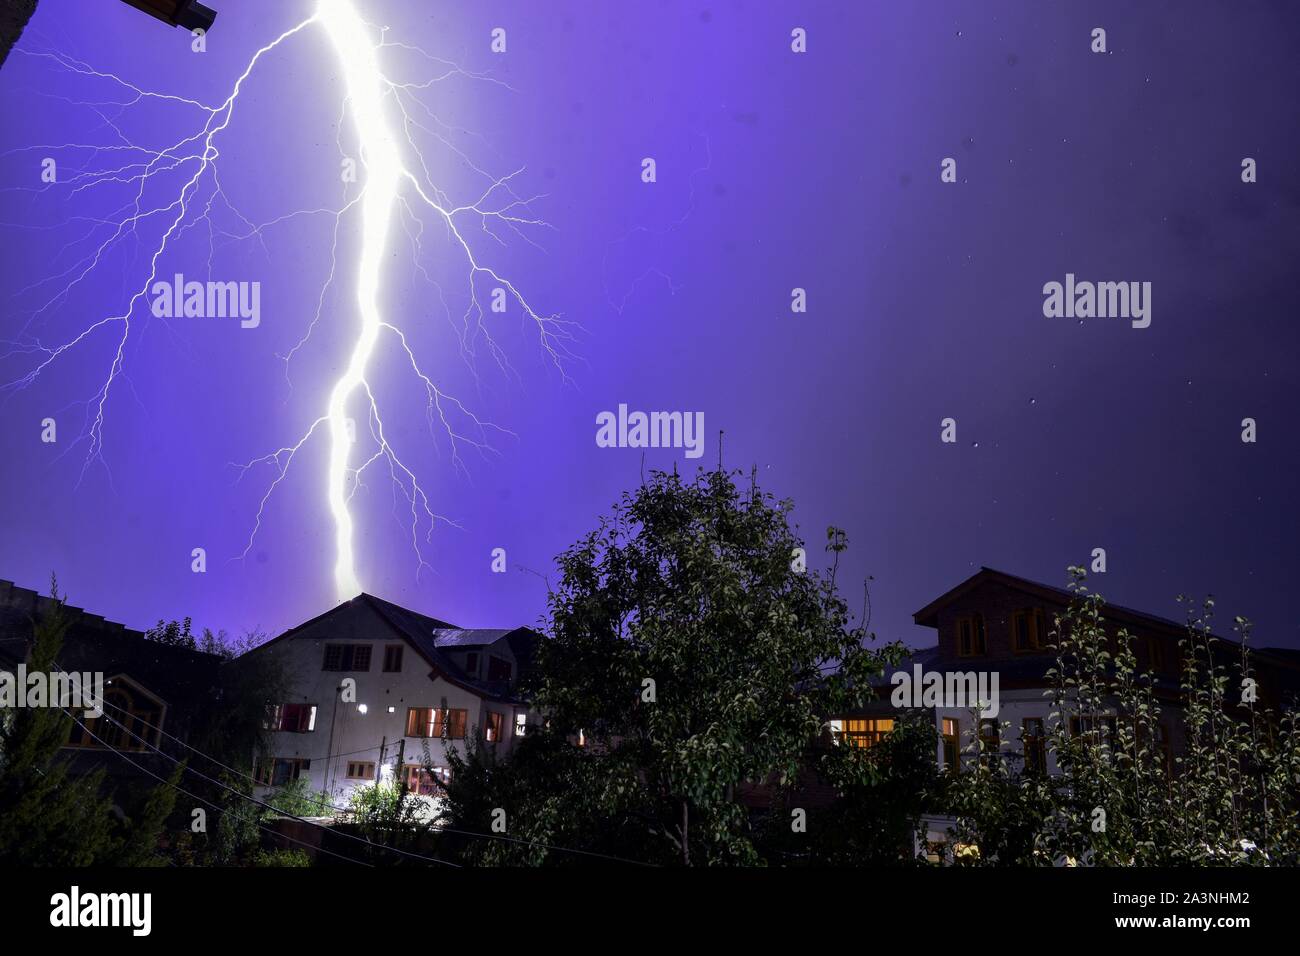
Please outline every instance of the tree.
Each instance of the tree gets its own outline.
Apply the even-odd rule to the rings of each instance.
[[[284,661],[272,653],[235,655],[236,651],[252,649],[265,638],[254,632],[232,642],[223,632],[215,635],[205,629],[200,648],[225,658],[215,670],[215,680],[190,729],[189,739],[196,768],[204,775],[190,775],[186,788],[218,808],[205,833],[188,838],[188,849],[200,862],[231,866],[256,849],[263,835],[257,824],[265,809],[252,802],[254,768],[259,759],[272,753],[271,733],[266,718],[268,702],[286,699],[289,678]]]
[[[67,742],[73,720],[62,708],[52,707],[17,708],[0,723],[0,862],[13,866],[85,866],[109,861],[117,849],[110,802],[99,794],[104,776],[102,770],[81,776],[70,775],[67,761],[57,757],[59,749]],[[58,668],[57,661],[70,622],[56,583],[51,583],[52,609],[34,624],[34,642],[28,663],[28,673],[53,674]]]
[[[1014,754],[981,752],[953,784],[948,805],[958,816],[955,839],[977,849],[967,860],[983,864],[1200,865],[1247,864],[1294,865],[1300,858],[1300,724],[1293,709],[1278,715],[1260,708],[1246,688],[1253,674],[1248,620],[1235,620],[1240,639],[1234,655],[1209,631],[1214,605],[1211,599],[1189,612],[1185,637],[1179,643],[1182,671],[1178,700],[1162,706],[1155,693],[1155,675],[1138,667],[1133,635],[1123,628],[1110,636],[1103,620],[1104,599],[1088,589],[1083,568],[1069,568],[1071,603],[1054,624],[1047,748],[1060,771],[1056,777],[1017,773],[1007,767]],[[1179,724],[1185,751],[1174,757],[1161,730],[1163,715]]]
[[[488,830],[487,805],[504,810],[512,837],[557,844],[560,835],[582,847],[658,863],[699,864],[760,862],[748,816],[736,793],[744,781],[782,784],[795,780],[827,717],[860,706],[871,696],[870,681],[904,653],[900,644],[873,651],[836,590],[835,572],[807,571],[803,545],[789,521],[792,504],[761,492],[752,476],[743,492],[732,474],[718,468],[688,481],[675,473],[654,472],[643,486],[625,495],[599,526],[558,557],[561,580],[548,599],[549,621],[530,683],[533,698],[550,723],[517,747],[517,768],[501,774],[482,761],[467,778],[485,791],[472,801],[458,794],[466,767],[452,767],[452,820],[472,831]],[[830,528],[828,548],[836,564],[846,544],[842,532]],[[533,845],[513,851],[534,863],[549,858]]]
[[[191,618],[187,617],[182,621],[173,620],[167,623],[160,619],[155,626],[144,632],[145,639],[169,646],[193,650],[197,650],[197,642],[191,630],[192,623]]]

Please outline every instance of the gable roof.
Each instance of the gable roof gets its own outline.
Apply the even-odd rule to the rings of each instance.
[[[1067,606],[1074,597],[1069,590],[1045,584],[982,565],[980,570],[914,613],[913,620],[917,625],[938,628],[938,610],[986,583],[997,583],[1035,596],[1043,600]],[[1102,618],[1119,623],[1180,636],[1186,632],[1186,624],[1138,610],[1106,602],[1102,610]],[[1290,668],[1300,667],[1300,650],[1266,647],[1252,647],[1252,655]],[[1229,645],[1240,644],[1236,639],[1212,634],[1215,639]]]
[[[503,629],[464,629],[365,592],[283,633],[247,653],[253,653],[291,636],[347,608],[360,604],[368,607],[398,636],[414,647],[434,671],[434,676],[440,676],[457,686],[482,696],[504,701],[516,699],[509,696],[509,682],[479,680],[468,676],[446,652],[486,646],[507,637],[513,652],[518,644],[530,646],[535,636],[527,628]]]
[[[980,570],[913,614],[914,622],[920,626],[937,627],[937,617],[939,609],[985,583],[998,583],[1036,596],[1051,602],[1068,605],[1073,596],[1069,590],[1045,584],[982,565]],[[1186,626],[1172,620],[1107,602],[1105,606],[1104,616],[1110,618],[1162,629],[1172,629],[1181,633]]]

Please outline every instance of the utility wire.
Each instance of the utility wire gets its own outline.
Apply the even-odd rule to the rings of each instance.
[[[314,826],[367,845],[373,848],[391,851],[407,856],[446,866],[458,867],[460,865],[433,857],[375,843],[369,839],[324,826],[307,819],[284,811],[256,798],[244,794],[223,782],[210,777],[187,764],[185,769],[197,775],[208,782],[223,788],[245,800],[271,811],[299,822]],[[178,758],[166,753],[149,741],[137,734],[129,728],[109,715],[105,710],[104,716],[111,722],[160,755],[176,764],[181,762]],[[224,767],[225,765],[194,748],[189,748],[217,764]],[[77,719],[79,724],[93,737],[102,743],[104,742]],[[225,767],[232,772],[239,773],[231,768]],[[109,747],[117,753],[116,748]],[[245,773],[240,776],[249,777]]]
[[[444,825],[436,827],[439,832],[445,832],[465,836],[539,847],[553,851],[586,856],[632,865],[651,867],[656,866],[656,864],[591,851],[548,844],[537,841],[512,837],[502,834],[483,833],[450,827]],[[145,721],[139,721],[144,725],[177,743],[230,773],[250,781],[259,786],[269,786],[260,781],[255,777],[223,763],[219,760],[194,747],[183,740],[161,729],[160,725],[149,724]],[[349,814],[355,812],[350,808],[337,806],[327,801],[321,801],[318,805],[345,814]],[[135,737],[175,762],[179,762],[175,758],[164,753],[152,744],[128,730]],[[270,809],[289,817],[309,823],[313,822],[284,813],[266,804],[262,804]],[[102,706],[105,710],[109,708],[120,711],[122,709],[104,702]],[[430,857],[426,858],[447,865],[458,865],[449,862]],[[282,786],[269,788],[278,791],[286,789]],[[241,794],[239,795],[251,800],[255,799]],[[222,786],[226,786],[218,781],[212,781]],[[372,843],[371,846],[381,846]],[[119,726],[123,726],[116,721]],[[313,823],[312,825],[321,826]],[[365,751],[356,751],[356,753]]]
[[[125,753],[110,745],[99,737],[69,710],[62,707],[64,712],[90,736],[101,744],[106,749],[120,756],[137,769],[145,773],[161,783],[170,786],[187,797],[205,804],[219,812],[223,812],[224,808],[213,802],[190,792],[182,787],[157,774],[133,760]],[[267,827],[259,821],[252,821],[261,829],[307,848],[320,851],[358,865],[374,867],[373,865],[320,847],[315,847],[286,834],[281,834]]]

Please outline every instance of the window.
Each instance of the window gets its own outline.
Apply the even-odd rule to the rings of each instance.
[[[374,778],[375,770],[375,766],[374,762],[359,762],[348,762],[346,775],[348,779],[362,779],[369,780]]]
[[[526,735],[527,721],[527,717],[526,713],[518,713],[515,715],[514,734],[517,738]]]
[[[1045,613],[1040,609],[1022,609],[1013,613],[1012,621],[1013,648],[1018,653],[1036,652],[1047,646],[1048,640]]]
[[[467,721],[467,709],[459,709],[409,708],[406,736],[439,738],[445,736],[451,739],[464,739]]]
[[[323,671],[361,671],[366,672],[370,670],[371,656],[371,644],[326,644],[325,649],[323,667]]]
[[[944,767],[948,772],[957,773],[960,769],[960,734],[959,721],[955,718],[942,718],[942,736]]]
[[[1165,645],[1159,637],[1152,636],[1147,639],[1148,665],[1150,670],[1158,672],[1164,671],[1166,667]]]
[[[1167,727],[1162,723],[1156,725],[1155,731],[1156,739],[1156,752],[1167,777],[1172,777],[1174,766],[1169,734]]]
[[[260,761],[254,773],[258,783],[266,786],[283,787],[300,777],[303,771],[308,770],[310,766],[310,760],[299,758],[275,758],[269,761]]]
[[[81,721],[72,725],[68,742],[69,746],[136,751],[143,751],[157,745],[160,727],[161,712],[150,702],[138,697],[125,687],[115,687],[105,692],[102,704],[103,716],[96,718],[77,717]]]
[[[274,731],[304,733],[313,731],[317,709],[315,705],[303,703],[276,704],[269,709],[267,729]]]
[[[958,648],[959,656],[977,656],[986,654],[986,643],[984,623],[982,615],[977,614],[961,618],[957,621],[958,635]]]
[[[471,652],[466,655],[466,671],[469,676],[474,677],[478,676],[479,664],[479,652]]]
[[[510,662],[495,656],[489,654],[488,661],[488,668],[487,679],[491,681],[510,681],[512,669]]]
[[[1113,750],[1116,742],[1117,718],[1113,716],[1103,716],[1098,718],[1074,716],[1070,718],[1070,732],[1073,737],[1085,736],[1089,738],[1088,743],[1095,744],[1105,743]]]
[[[1042,718],[1024,718],[1022,722],[1022,743],[1024,759],[1024,769],[1026,773],[1043,774],[1046,769],[1046,744]]]
[[[503,721],[503,715],[496,712],[487,712],[486,742],[496,743],[500,740]]]
[[[894,729],[894,720],[890,718],[861,718],[857,719],[845,719],[842,723],[842,728],[839,733],[839,739],[861,748],[869,747],[878,742]]]
[[[417,794],[429,796],[437,795],[450,780],[450,772],[448,768],[438,767],[426,767],[415,764],[408,764],[405,768],[405,778],[408,791]]]
[[[979,734],[980,756],[981,763],[987,766],[997,759],[1001,747],[999,723],[993,718],[982,718],[979,722]]]
[[[384,652],[383,671],[389,673],[400,672],[402,668],[404,645],[398,644],[394,645],[387,645]]]
[[[432,708],[409,708],[406,732],[406,736],[413,737],[431,737],[440,736],[441,725],[439,720],[435,728],[435,716],[438,712]]]

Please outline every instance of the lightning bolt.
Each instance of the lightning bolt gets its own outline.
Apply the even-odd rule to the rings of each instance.
[[[25,389],[70,350],[84,347],[103,329],[118,329],[105,381],[86,403],[87,423],[78,439],[89,443],[82,471],[103,459],[106,407],[112,389],[124,377],[133,316],[158,276],[161,258],[184,231],[203,224],[209,235],[209,274],[217,241],[262,240],[264,230],[301,216],[332,214],[334,239],[329,273],[307,332],[283,359],[286,366],[307,341],[321,318],[328,288],[335,282],[340,227],[346,215],[360,216],[352,317],[357,329],[346,364],[330,390],[323,410],[295,442],[236,466],[240,478],[257,466],[271,466],[275,472],[259,502],[241,559],[250,553],[268,506],[304,445],[323,432],[329,444],[324,484],[325,503],[335,532],[334,587],[340,601],[360,592],[351,502],[370,466],[386,464],[391,485],[407,500],[407,529],[419,572],[428,567],[422,548],[438,523],[456,523],[435,511],[415,473],[390,441],[368,372],[383,335],[390,338],[418,383],[431,436],[440,431],[448,439],[453,466],[464,470],[461,449],[492,452],[490,436],[512,433],[472,413],[462,402],[442,391],[422,368],[404,330],[385,314],[383,277],[395,220],[401,214],[420,274],[432,283],[422,264],[426,215],[439,223],[451,249],[467,263],[468,304],[454,326],[465,365],[473,371],[481,347],[505,374],[515,376],[505,352],[489,331],[478,285],[489,282],[504,292],[533,327],[545,357],[566,384],[577,324],[536,311],[517,286],[483,258],[464,223],[504,247],[499,229],[527,238],[523,229],[548,225],[528,212],[538,196],[520,197],[512,183],[521,170],[493,178],[474,164],[444,134],[420,121],[419,114],[446,129],[418,95],[437,81],[453,75],[485,79],[411,45],[393,41],[362,18],[354,0],[317,0],[312,15],[255,52],[224,102],[214,107],[188,98],[147,90],[60,53],[28,53],[124,91],[127,99],[79,103],[95,111],[118,140],[111,145],[63,144],[62,148],[115,157],[107,167],[79,170],[70,181],[75,191],[127,184],[135,193],[112,217],[91,218],[85,235],[64,250],[86,240],[92,248],[51,280],[66,280],[30,317],[6,357],[37,355],[34,367],[2,388]],[[257,225],[228,199],[217,171],[218,138],[231,124],[240,91],[263,56],[310,27],[322,28],[341,70],[346,95],[339,116],[350,115],[364,173],[361,192],[336,209],[302,209]],[[149,258],[148,275],[120,313],[103,317],[58,345],[46,345],[29,332],[34,322],[61,303],[128,238],[135,242],[156,216],[165,227]],[[156,149],[133,143],[115,122],[121,111],[146,101],[199,111],[205,122],[198,132]],[[490,183],[473,202],[456,204],[436,185],[415,137],[417,131],[433,136]],[[396,83],[384,73],[381,53],[394,49],[423,58],[440,72],[419,83]],[[374,451],[357,466],[352,463],[354,436],[349,410],[361,401]],[[168,173],[180,173],[182,183],[175,197],[156,205],[146,198],[149,186]],[[242,226],[234,233],[213,224],[216,209],[226,209]],[[453,315],[438,287],[449,321]]]
[[[327,502],[335,525],[336,562],[334,572],[337,597],[343,601],[360,592],[353,547],[353,523],[347,495],[348,465],[351,447],[346,410],[349,399],[365,382],[365,371],[383,324],[379,298],[382,279],[382,262],[403,167],[397,143],[384,113],[384,82],[375,51],[367,40],[368,29],[349,0],[321,0],[317,13],[328,34],[342,68],[367,177],[362,202],[362,233],[355,300],[361,327],[347,366],[330,393],[327,416],[330,440],[326,487]]]

